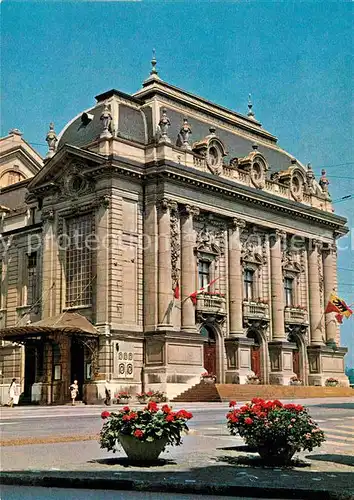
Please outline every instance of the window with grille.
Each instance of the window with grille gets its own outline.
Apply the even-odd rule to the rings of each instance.
[[[244,300],[250,301],[253,300],[254,290],[254,271],[252,270],[246,269],[244,272]]]
[[[285,304],[288,308],[289,307],[293,306],[293,279],[291,278],[285,278],[284,281],[285,300]]]
[[[198,266],[199,285],[199,289],[205,287],[211,281],[210,278],[210,262],[206,261],[199,261]]]
[[[38,285],[37,262],[37,253],[35,252],[28,255],[27,260],[27,305],[32,305],[36,303],[38,299]]]
[[[68,239],[67,237],[68,244],[66,250],[66,307],[70,307],[87,305],[91,305],[92,299],[92,250],[89,237],[92,233],[93,226],[91,213],[76,218],[68,219],[66,225]]]

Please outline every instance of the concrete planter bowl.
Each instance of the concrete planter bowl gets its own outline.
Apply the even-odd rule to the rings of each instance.
[[[161,453],[165,449],[167,442],[167,438],[158,439],[151,442],[145,441],[141,441],[137,438],[131,435],[127,435],[119,434],[119,441],[129,460],[136,462],[149,462],[156,461]]]

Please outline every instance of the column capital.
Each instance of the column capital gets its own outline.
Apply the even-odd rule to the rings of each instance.
[[[233,218],[230,222],[230,228],[234,230],[238,228],[240,229],[244,229],[246,226],[246,221],[242,219],[237,218]]]
[[[167,198],[163,198],[159,200],[158,200],[157,204],[158,208],[159,209],[163,212],[167,212],[168,210],[172,211],[173,210],[177,210],[178,206],[176,201]]]
[[[337,246],[335,242],[330,242],[332,243],[329,243],[325,246],[323,246],[323,253],[326,255],[332,255],[336,256],[337,254]]]
[[[309,242],[309,248],[310,250],[314,250],[321,251],[323,248],[323,243],[321,240],[315,239],[310,239]]]
[[[186,218],[198,216],[200,212],[199,208],[188,204],[187,204],[182,207],[182,215],[186,217]]]
[[[277,239],[279,238],[283,240],[286,238],[287,234],[287,232],[283,230],[279,229],[275,229],[275,234]]]
[[[41,216],[41,220],[44,222],[53,222],[55,217],[54,212],[55,211],[51,208],[44,208],[42,211]]]

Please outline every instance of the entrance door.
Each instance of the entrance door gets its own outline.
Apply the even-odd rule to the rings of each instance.
[[[200,332],[204,340],[204,367],[208,373],[216,375],[217,374],[216,351],[216,343],[215,334],[212,328],[208,326],[203,326]]]
[[[297,376],[300,380],[300,354],[298,349],[297,349],[293,351],[293,371]]]
[[[82,400],[83,396],[83,386],[85,378],[85,373],[84,369],[85,369],[84,363],[85,359],[84,354],[84,348],[83,344],[74,337],[73,336],[71,344],[71,376],[70,385],[74,380],[78,380],[79,393],[76,400]]]
[[[31,394],[32,386],[36,380],[36,347],[33,345],[25,345],[25,361],[24,384],[24,397],[30,401],[31,401]]]
[[[251,351],[251,369],[260,380],[261,377],[261,365],[260,346],[258,345],[253,345]]]

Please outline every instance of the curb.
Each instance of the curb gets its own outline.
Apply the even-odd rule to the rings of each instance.
[[[156,492],[230,496],[250,497],[280,499],[317,500],[354,500],[354,495],[349,492],[340,493],[326,489],[309,490],[297,488],[286,488],[247,486],[234,484],[230,485],[195,482],[191,480],[183,482],[168,482],[168,477],[165,482],[141,481],[108,477],[76,476],[64,476],[39,473],[5,473],[0,475],[0,484],[7,485],[52,487],[63,488],[94,489],[148,492]]]

